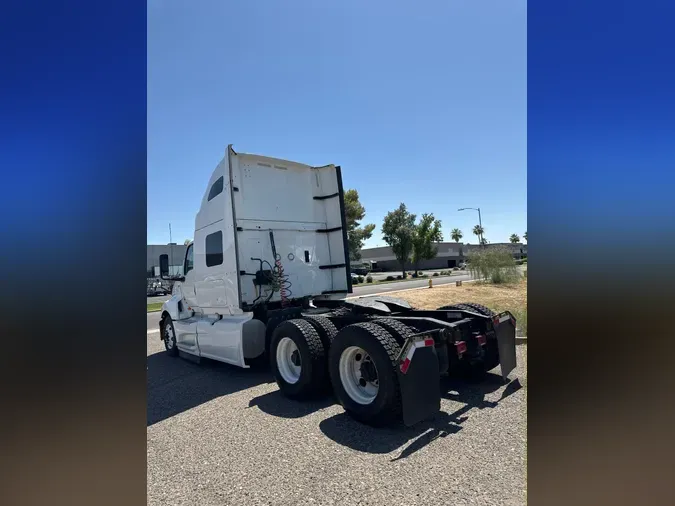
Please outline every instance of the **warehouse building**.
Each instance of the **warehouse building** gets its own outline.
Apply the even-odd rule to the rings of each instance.
[[[147,252],[146,269],[148,278],[159,277],[159,259],[161,254],[167,254],[169,259],[170,275],[182,275],[183,271],[183,265],[187,248],[187,245],[180,245],[173,243],[163,245],[147,245]]]
[[[146,264],[147,278],[159,277],[159,256],[166,253],[169,257],[170,275],[183,275],[183,264],[186,252],[188,246],[175,244],[161,245],[147,245],[147,259]],[[445,269],[455,267],[465,260],[469,253],[480,248],[480,246],[453,242],[442,242],[437,244],[438,254],[434,259],[421,261],[419,269]],[[361,251],[361,262],[369,262],[374,264],[373,268],[384,271],[399,271],[400,266],[389,246],[365,249]],[[486,245],[486,248],[502,247],[511,250],[515,259],[525,258],[527,254],[527,244],[498,243]],[[407,270],[414,267],[411,263],[406,265]]]
[[[480,250],[482,246],[451,242],[442,242],[437,244],[438,252],[437,256],[433,259],[420,262],[419,269],[443,269],[452,268],[458,266],[461,262],[466,261],[468,255],[473,251]],[[383,271],[396,271],[400,269],[400,265],[389,246],[365,249],[361,251],[361,262],[369,262],[373,264],[373,268]],[[515,259],[525,258],[527,255],[527,245],[519,243],[498,243],[485,245],[486,248],[492,248],[501,247],[511,251]],[[406,269],[410,269],[414,267],[411,263],[406,265]]]

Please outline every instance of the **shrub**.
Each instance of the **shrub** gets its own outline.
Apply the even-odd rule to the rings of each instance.
[[[359,282],[358,278],[352,278],[352,284],[358,284]]]
[[[417,273],[413,273],[412,276],[413,278],[417,278],[418,276],[418,274]]]
[[[403,279],[402,275],[399,275],[395,277],[397,278],[395,279],[399,280]]]
[[[358,276],[358,283],[363,283],[364,281],[364,277],[362,276]]]
[[[516,309],[511,310],[513,315],[516,319],[517,331],[516,336],[527,336],[528,325],[527,316],[527,308],[526,308],[516,310]]]
[[[366,281],[368,283],[372,283],[373,281],[373,280],[372,276],[368,275],[370,276],[367,276]]]
[[[470,255],[470,263],[468,267],[474,277],[485,280],[491,283],[496,284],[515,282],[519,277],[514,258],[509,250],[502,248],[492,248],[478,251]]]
[[[434,272],[433,275],[435,277],[439,276],[439,273],[438,272]]]
[[[386,281],[392,281],[396,279],[394,276],[390,275],[386,277]],[[399,278],[400,280],[400,275]]]

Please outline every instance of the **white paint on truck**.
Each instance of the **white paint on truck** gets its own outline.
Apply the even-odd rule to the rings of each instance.
[[[263,269],[271,269],[275,263],[270,236],[272,230],[277,254],[289,285],[290,299],[335,297],[329,293],[346,293],[349,288],[347,267],[321,268],[331,265],[348,264],[343,232],[343,216],[339,194],[341,187],[339,169],[334,165],[315,167],[300,163],[257,155],[237,153],[229,145],[225,156],[212,173],[195,220],[194,242],[188,246],[184,262],[184,281],[175,283],[172,297],[162,305],[162,313],[171,317],[174,326],[177,346],[180,351],[245,367],[244,358],[253,358],[264,352],[264,324],[252,318],[251,305],[262,300],[260,289],[253,284],[254,274],[261,269],[258,258],[264,260]],[[280,294],[278,290],[271,295],[270,301],[280,301]]]

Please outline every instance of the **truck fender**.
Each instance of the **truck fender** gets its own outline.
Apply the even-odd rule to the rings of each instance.
[[[170,299],[163,303],[162,308],[162,314],[168,313],[172,320],[180,320],[180,314],[179,305],[182,305],[181,301],[181,297],[178,295],[173,295]]]

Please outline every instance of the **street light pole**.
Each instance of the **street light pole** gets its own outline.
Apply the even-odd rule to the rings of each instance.
[[[461,208],[457,210],[459,211],[468,210],[475,210],[478,212],[479,220],[479,226],[481,230],[481,234],[479,235],[480,239],[481,246],[484,248],[485,247],[484,242],[484,240],[482,232],[482,221],[480,208]]]
[[[170,242],[169,244],[170,248],[171,264],[172,265],[174,265],[173,262],[173,250],[172,237],[171,224],[169,223]],[[171,266],[169,268],[169,275],[171,275],[170,272]]]

